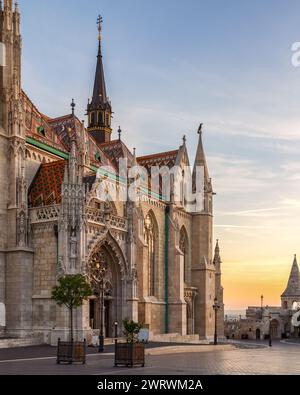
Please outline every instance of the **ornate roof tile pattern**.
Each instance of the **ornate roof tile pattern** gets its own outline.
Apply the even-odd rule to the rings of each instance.
[[[61,160],[50,163],[41,165],[32,183],[28,194],[29,202],[29,206],[34,207],[47,206],[53,204],[59,204],[61,201],[61,189],[63,181],[65,169],[65,160]]]
[[[173,150],[175,151],[171,151],[155,154],[150,155],[137,158],[137,161],[140,166],[144,166],[149,172],[151,168],[153,166],[160,166],[158,167],[166,166],[170,168],[174,167],[175,165],[179,150]]]
[[[133,159],[133,155],[124,143],[120,140],[113,140],[113,141],[106,143],[100,144],[99,146],[101,149],[111,161],[115,168],[118,169],[118,166],[120,158],[127,158],[129,167],[132,163]]]
[[[44,115],[40,112],[38,110],[23,90],[22,92],[22,100],[25,112],[25,121],[26,135],[35,139],[52,147],[66,152],[66,147],[63,145],[52,126],[49,122],[51,119]]]

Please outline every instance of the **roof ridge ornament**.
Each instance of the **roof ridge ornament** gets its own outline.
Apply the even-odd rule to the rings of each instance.
[[[73,117],[75,114],[75,110],[76,104],[74,100],[74,98],[72,98],[72,101],[70,107],[71,105],[72,112]]]

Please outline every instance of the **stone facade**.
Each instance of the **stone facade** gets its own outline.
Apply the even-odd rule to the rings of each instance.
[[[124,181],[117,167],[121,159],[127,159],[127,172],[139,164],[149,170],[151,166],[160,166],[185,168],[189,163],[185,142],[176,150],[138,158],[125,146],[119,129],[119,140],[111,140],[111,121],[112,109],[106,93],[101,47],[102,23],[99,19],[99,44],[93,100],[88,104],[88,128],[74,115],[75,103],[72,101],[72,114],[54,119],[42,115],[21,88],[21,54],[20,15],[17,5],[13,10],[12,0],[5,0],[0,12],[0,41],[5,47],[5,62],[0,67],[0,190],[0,325],[8,336],[42,335],[45,342],[55,344],[58,338],[67,338],[69,317],[65,309],[57,307],[51,299],[51,291],[60,276],[81,273],[87,276],[95,290],[95,295],[75,312],[75,333],[78,338],[86,337],[90,343],[93,335],[100,333],[100,303],[103,303],[103,324],[106,336],[113,336],[115,322],[121,323],[125,317],[143,322],[152,335],[161,333],[195,334],[204,339],[212,339],[214,334],[214,317],[213,304],[216,296],[220,305],[218,335],[223,336],[223,290],[221,284],[221,262],[218,243],[213,257],[213,190],[207,167],[202,141],[202,130],[199,128],[199,141],[195,165],[203,168],[203,207],[196,211],[187,210],[184,198],[176,201],[173,196],[174,186],[169,199],[165,199],[160,189],[154,191],[145,181],[138,189],[139,198],[134,201],[111,198],[114,187],[127,195],[137,178],[128,175],[128,183]],[[102,266],[105,274],[102,280],[103,298],[97,284],[91,276],[92,266],[97,260]],[[108,198],[99,198],[99,189],[104,190]]]

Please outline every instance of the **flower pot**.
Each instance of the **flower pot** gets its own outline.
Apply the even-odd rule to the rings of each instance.
[[[57,357],[57,364],[64,363],[72,364],[73,363],[80,363],[85,364],[86,360],[86,339],[82,342],[73,342],[75,341],[67,342],[63,342],[59,339],[58,338]]]
[[[115,343],[115,366],[126,366],[133,367],[138,365],[144,367],[145,363],[145,343]]]

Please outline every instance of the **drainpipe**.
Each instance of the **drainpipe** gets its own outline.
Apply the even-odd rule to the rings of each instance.
[[[169,220],[170,206],[166,206],[165,213],[165,334],[169,333]]]
[[[59,266],[59,241],[58,226],[56,223],[54,226],[54,232],[57,240],[56,247],[56,253],[57,265],[57,269]]]

